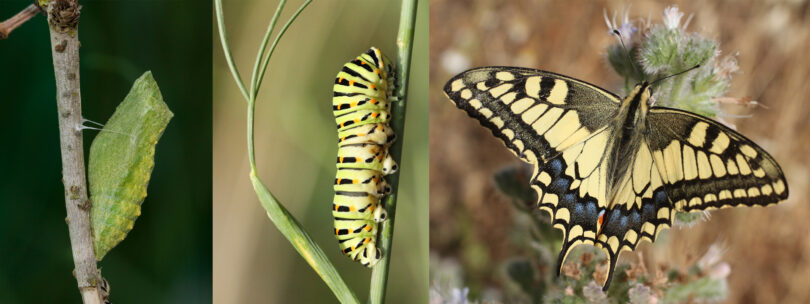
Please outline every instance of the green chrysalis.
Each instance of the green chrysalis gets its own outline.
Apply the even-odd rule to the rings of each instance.
[[[93,229],[96,258],[99,261],[114,247],[126,237],[140,213],[140,207],[146,195],[146,190],[154,164],[155,146],[173,115],[164,102],[158,86],[151,73],[148,71],[135,81],[132,89],[107,122],[102,130],[94,139],[89,152],[88,177],[91,202],[91,224]]]

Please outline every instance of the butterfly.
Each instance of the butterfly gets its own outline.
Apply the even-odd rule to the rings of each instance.
[[[608,289],[621,251],[633,251],[642,240],[653,242],[662,230],[670,227],[675,211],[687,212],[737,206],[765,206],[785,200],[788,196],[787,182],[781,169],[771,155],[741,134],[711,119],[682,110],[651,105],[652,85],[645,81],[636,85],[625,99],[592,84],[556,73],[520,67],[482,67],[469,70],[449,79],[443,90],[453,103],[501,139],[510,151],[534,167],[530,183],[538,198],[538,207],[551,215],[552,226],[564,232],[556,267],[558,276],[567,256],[576,245],[587,244],[603,249],[607,257],[608,274],[602,290]]]

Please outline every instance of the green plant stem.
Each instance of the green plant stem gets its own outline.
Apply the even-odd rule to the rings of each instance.
[[[291,17],[288,21],[281,29],[274,40],[269,49],[262,63],[258,76],[255,88],[254,95],[256,95],[263,81],[267,66],[272,55],[281,38],[293,22],[300,14],[313,0],[306,0],[299,8]]]
[[[400,168],[403,168],[401,161],[402,145],[404,141],[404,128],[406,108],[406,95],[408,87],[409,73],[413,44],[417,5],[417,0],[402,0],[399,28],[397,38],[397,89],[396,94],[397,100],[393,101],[391,126],[396,133],[398,139],[391,148],[390,152]],[[388,180],[392,188],[391,194],[386,198],[384,207],[388,213],[388,219],[382,223],[377,244],[383,253],[382,260],[373,268],[369,298],[369,303],[384,303],[392,245],[392,240],[396,215],[396,203],[398,196],[398,186],[400,173],[396,172]]]
[[[228,42],[224,23],[224,19],[221,0],[215,0],[215,8],[219,34],[224,54],[230,70],[235,81],[242,94],[246,101],[250,99],[248,92],[246,88],[239,72],[232,57]]]
[[[261,71],[254,69],[251,91],[246,91],[231,56],[226,37],[222,9],[221,0],[215,0],[216,6],[220,37],[231,71],[247,102],[247,143],[250,167],[250,179],[260,203],[267,213],[268,217],[299,253],[324,281],[341,303],[359,303],[358,299],[350,289],[319,246],[315,243],[301,225],[271,193],[258,177],[255,158],[254,133],[255,104],[259,86],[255,81],[261,81],[273,50],[287,29],[303,10],[312,0],[306,1],[296,12],[277,35],[263,64],[259,64],[265,51],[271,33],[285,1],[280,3],[261,45],[254,66],[261,67]]]
[[[257,93],[257,80],[259,72],[261,59],[264,54],[271,35],[273,31],[281,12],[287,1],[285,0],[281,0],[278,5],[276,10],[269,24],[261,44],[258,51],[252,72],[251,82],[250,97],[251,100],[255,100]],[[291,20],[295,19],[294,16]]]

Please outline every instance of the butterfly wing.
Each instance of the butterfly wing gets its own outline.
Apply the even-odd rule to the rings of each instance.
[[[650,131],[646,138],[651,149],[660,174],[666,185],[667,195],[678,211],[708,210],[742,205],[749,206],[763,206],[780,202],[788,197],[788,188],[783,172],[773,157],[753,142],[735,131],[714,121],[690,112],[660,107],[651,108],[648,121]]]
[[[647,124],[642,130],[644,138],[610,203],[594,245],[603,249],[609,258],[608,273],[605,290],[609,285],[620,252],[634,250],[641,240],[654,241],[661,230],[671,226],[671,218],[677,210],[685,212],[737,206],[762,206],[777,203],[787,198],[788,192],[786,180],[776,161],[764,150],[740,134],[712,120],[686,111],[655,106],[648,114]]]
[[[624,174],[615,187],[615,192],[610,199],[602,221],[598,229],[595,245],[600,248],[606,253],[608,274],[603,290],[608,290],[621,251],[633,251],[642,240],[654,241],[662,230],[671,226],[672,204],[667,194],[664,182],[659,172],[658,165],[654,160],[654,154],[647,142],[642,141],[629,162]]]
[[[618,110],[621,99],[611,93],[585,82],[557,74],[533,69],[510,67],[484,67],[470,70],[453,77],[444,88],[446,94],[457,107],[465,111],[504,142],[511,152],[535,167],[531,183],[538,196],[540,209],[546,210],[552,217],[552,224],[563,232],[563,246],[558,259],[558,273],[565,258],[573,247],[580,244],[593,244],[596,236],[599,211],[605,209],[605,194],[607,187],[604,154],[613,132],[610,123]]]

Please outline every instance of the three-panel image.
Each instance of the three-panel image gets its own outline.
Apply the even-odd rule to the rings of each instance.
[[[805,1],[713,1],[389,0],[383,1],[237,0],[192,1],[0,0],[0,94],[3,143],[0,158],[0,303],[810,303],[810,231],[807,227],[810,141],[808,96],[810,73],[810,5]]]

